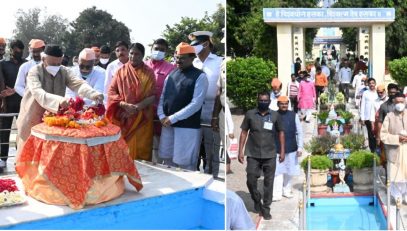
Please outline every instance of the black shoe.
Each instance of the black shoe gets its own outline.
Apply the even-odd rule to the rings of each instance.
[[[269,213],[264,213],[266,214],[262,214],[264,220],[271,220],[272,218],[271,214]]]
[[[261,202],[255,202],[254,205],[254,211],[257,213],[261,212],[262,205]]]

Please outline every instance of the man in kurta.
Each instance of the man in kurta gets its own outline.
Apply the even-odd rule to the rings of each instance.
[[[393,112],[388,113],[384,120],[380,133],[380,139],[385,145],[385,150],[388,163],[388,176],[391,183],[390,192],[392,196],[396,199],[404,200],[407,204],[407,111],[405,108],[405,96],[401,93],[397,93],[394,98],[395,108]]]
[[[33,67],[28,74],[27,79],[27,87],[21,102],[20,111],[17,121],[17,127],[18,131],[17,138],[18,145],[17,156],[31,133],[32,127],[42,122],[43,113],[47,110],[53,113],[57,113],[61,109],[67,108],[69,104],[68,100],[64,96],[67,87],[79,94],[79,96],[88,98],[98,102],[103,102],[103,94],[95,90],[83,80],[77,77],[66,67],[61,65],[63,53],[61,48],[57,45],[50,44],[45,48],[41,63]]]
[[[155,85],[155,75],[151,68],[144,64],[143,59],[145,53],[145,49],[143,45],[139,43],[134,43],[130,46],[129,61],[120,68],[116,73],[113,78],[108,91],[108,104],[106,116],[112,123],[121,127],[121,135],[126,141],[129,147],[130,155],[133,159],[146,160],[151,161],[152,157],[153,133],[153,109]]]
[[[155,74],[156,84],[155,90],[154,113],[154,119],[157,120],[154,124],[153,149],[153,162],[163,163],[161,162],[163,161],[159,159],[158,148],[160,140],[161,130],[161,124],[158,120],[157,109],[160,97],[163,90],[164,82],[167,77],[175,68],[175,66],[165,60],[165,56],[168,49],[168,44],[166,40],[160,38],[160,39],[155,40],[152,46],[151,51],[151,58],[144,63],[151,68],[152,68]]]
[[[208,87],[208,80],[205,73],[193,66],[193,61],[195,57],[195,49],[186,43],[182,42],[177,46],[176,51],[177,68],[168,76],[164,84],[164,89],[161,95],[157,113],[163,127],[162,130],[159,148],[159,156],[163,159],[165,164],[175,166],[194,171],[196,167],[201,138],[201,111]]]

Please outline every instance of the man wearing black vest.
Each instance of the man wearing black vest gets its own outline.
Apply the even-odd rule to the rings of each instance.
[[[279,152],[280,153],[279,160],[280,163],[284,161],[285,155],[284,143],[285,143],[283,123],[278,113],[269,109],[270,99],[270,93],[266,91],[258,94],[258,107],[247,112],[241,126],[241,132],[239,144],[239,153],[238,158],[240,163],[244,164],[244,155],[247,155],[247,165],[246,169],[247,175],[247,185],[252,198],[254,202],[254,209],[262,215],[265,220],[271,220],[270,207],[273,197],[273,185],[276,166],[276,159],[277,155],[275,141],[278,138],[281,144]],[[263,170],[264,180],[264,184],[263,203],[261,194],[257,187],[257,181],[261,174]]]
[[[300,120],[298,116],[295,112],[288,110],[289,106],[289,98],[286,96],[280,96],[277,103],[279,108],[278,112],[284,126],[285,148],[285,158],[283,162],[277,164],[274,180],[273,195],[273,201],[277,201],[281,200],[283,196],[287,198],[293,198],[292,189],[292,177],[300,174],[300,169],[299,165],[298,158],[302,154],[303,142],[303,135],[302,126]],[[277,150],[280,150],[280,144],[279,140],[276,140]]]
[[[176,58],[177,68],[170,73],[165,81],[163,91],[160,98],[157,113],[162,125],[162,130],[159,148],[159,157],[163,159],[165,164],[191,170],[196,170],[201,134],[201,130],[200,121],[202,105],[203,104],[208,86],[208,81],[205,73],[193,66],[193,61],[196,56],[194,48],[186,43],[182,42],[176,48]]]

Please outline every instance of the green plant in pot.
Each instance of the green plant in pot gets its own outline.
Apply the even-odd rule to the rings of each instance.
[[[379,163],[379,157],[375,154],[365,150],[358,150],[360,151],[355,151],[351,153],[347,160],[347,166],[352,169],[353,177],[354,192],[363,193],[369,192],[373,191],[373,179],[374,181],[373,167],[374,161],[378,167]]]
[[[326,192],[327,190],[327,175],[329,171],[330,167],[331,169],[333,165],[332,159],[331,161],[326,155],[318,155],[314,156],[310,156],[311,167],[310,176],[310,180],[311,192],[315,193],[322,192]],[[309,171],[308,170],[308,157],[301,162],[301,165],[305,172]]]
[[[335,105],[335,110],[337,111],[341,111],[339,110],[345,111],[346,109],[346,105],[342,103],[339,103]]]
[[[328,101],[328,95],[325,91],[324,93],[320,94],[319,98],[321,105],[326,105]]]
[[[354,114],[352,112],[344,110],[338,110],[338,113],[340,117],[344,119],[345,123],[343,126],[344,134],[348,134],[350,133],[353,126],[351,123],[351,119],[355,118],[354,117]]]
[[[342,136],[340,140],[341,140],[341,142],[344,147],[345,148],[351,150],[352,152],[354,151],[363,150],[366,148],[365,143],[365,139],[364,135],[360,134],[353,133],[349,133],[349,134]]]
[[[343,94],[341,92],[337,92],[335,95],[335,101],[338,103],[343,103],[345,102],[345,98]]]
[[[314,137],[304,146],[305,150],[313,155],[324,155],[328,154],[329,151],[336,142],[336,139],[330,135],[328,134],[323,135],[318,137]]]
[[[329,115],[329,112],[327,111],[322,111],[317,114],[318,121],[319,119],[318,130],[318,135],[322,135],[326,134],[327,124],[326,126],[326,121]]]

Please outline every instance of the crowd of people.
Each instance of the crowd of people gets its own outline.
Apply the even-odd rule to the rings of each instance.
[[[139,43],[128,44],[124,41],[117,41],[112,50],[107,45],[84,48],[72,61],[73,66],[68,65],[63,49],[59,45],[49,44],[39,39],[32,39],[28,45],[29,53],[27,58],[22,57],[25,46],[20,40],[13,40],[8,43],[9,59],[4,58],[7,45],[5,38],[0,38],[0,87],[1,111],[10,115],[17,115],[9,113],[19,113],[17,119],[17,154],[30,134],[31,127],[42,122],[44,111],[55,113],[69,106],[69,99],[78,96],[83,97],[86,104],[103,103],[106,108],[106,119],[121,127],[121,134],[128,145],[131,157],[136,160],[147,160],[191,170],[198,170],[201,146],[203,147],[205,173],[218,177],[220,160],[219,153],[221,139],[219,126],[225,127],[218,115],[224,116],[225,108],[220,96],[224,91],[225,83],[221,83],[221,69],[223,58],[213,54],[212,31],[196,31],[189,34],[190,44],[180,40],[173,57],[174,63],[168,62],[165,57],[172,57],[173,54],[168,54],[169,44],[162,38],[155,40],[151,47],[151,56],[145,60],[145,47]],[[0,121],[1,135],[1,154],[0,167],[5,168],[9,149],[10,130],[14,116],[1,116]]]
[[[354,103],[358,110],[360,123],[366,131],[369,151],[379,154],[385,169],[389,165],[388,173],[391,184],[391,195],[395,198],[399,198],[407,202],[407,159],[404,155],[407,151],[407,112],[405,108],[405,96],[398,85],[394,83],[387,84],[387,88],[382,84],[376,86],[376,79],[366,77],[369,72],[367,59],[362,56],[354,60],[354,66],[348,59],[343,59],[334,65],[327,66],[324,60],[320,63],[318,58],[313,65],[307,66],[305,70],[298,68],[301,64],[301,60],[297,59],[294,67],[299,71],[292,74],[284,95],[281,82],[277,77],[271,80],[271,92],[260,92],[257,97],[257,108],[250,110],[246,113],[241,126],[238,161],[243,164],[246,157],[247,186],[254,204],[254,210],[263,216],[266,220],[271,219],[270,210],[270,204],[274,201],[280,201],[282,197],[293,198],[291,180],[300,173],[298,159],[302,155],[303,147],[303,134],[301,121],[310,122],[311,113],[319,102],[318,97],[327,90],[328,84],[336,87],[343,93],[345,103]],[[262,174],[264,178],[264,192],[260,194],[257,184],[258,179]],[[354,102],[350,99],[349,90],[352,86],[355,91]],[[266,142],[272,139],[276,142]]]

